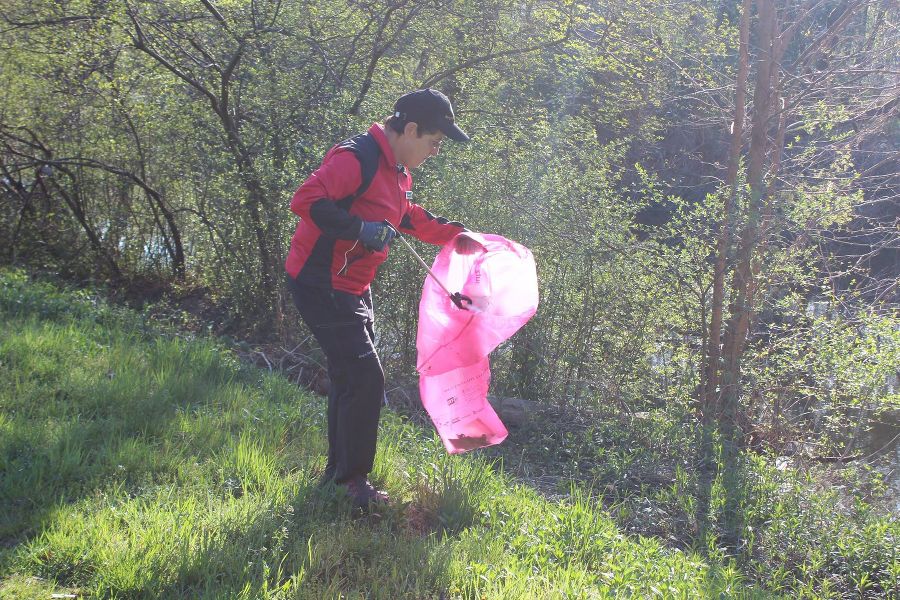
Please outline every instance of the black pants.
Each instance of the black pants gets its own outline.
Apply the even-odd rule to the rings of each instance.
[[[374,346],[374,313],[370,290],[361,296],[335,290],[314,288],[300,284],[289,277],[289,286],[296,306],[301,316],[316,338],[326,355],[330,386],[327,415],[329,445],[325,476],[339,484],[358,476],[366,476],[372,469],[376,450],[377,430],[381,407],[384,401],[384,373]]]

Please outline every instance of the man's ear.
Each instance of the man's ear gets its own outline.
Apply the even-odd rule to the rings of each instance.
[[[402,133],[410,137],[414,137],[418,132],[418,124],[415,122],[407,122]]]

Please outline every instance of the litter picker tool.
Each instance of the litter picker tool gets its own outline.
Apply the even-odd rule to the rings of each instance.
[[[455,305],[462,310],[469,310],[464,303],[470,306],[474,302],[467,296],[463,295],[459,292],[451,293],[441,280],[435,275],[431,269],[421,257],[410,243],[406,240],[404,236],[386,220],[382,222],[394,232],[396,237],[400,239],[407,247],[432,279],[441,287]]]

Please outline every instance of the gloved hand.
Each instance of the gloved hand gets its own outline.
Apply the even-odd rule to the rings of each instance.
[[[374,252],[381,252],[396,235],[396,231],[384,223],[363,221],[360,230],[358,237],[359,241],[368,249]]]
[[[453,239],[454,247],[457,253],[464,255],[474,254],[484,250],[482,244],[466,235],[466,231],[463,231]]]

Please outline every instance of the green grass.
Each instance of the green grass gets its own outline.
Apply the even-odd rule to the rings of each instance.
[[[649,598],[771,597],[753,588],[732,562],[667,547],[654,538],[625,535],[594,499],[576,489],[565,501],[550,502],[528,487],[517,485],[482,453],[448,457],[433,433],[389,412],[384,414],[374,480],[400,501],[380,516],[355,517],[344,499],[315,489],[325,449],[323,400],[298,389],[284,378],[240,365],[229,351],[212,340],[183,338],[148,326],[139,315],[110,307],[83,294],[31,283],[21,274],[5,272],[0,277],[0,598],[47,598],[54,592],[101,598]]]
[[[750,451],[738,454],[729,464],[712,464],[712,477],[707,490],[710,502],[705,512],[699,506],[701,484],[695,464],[697,460],[698,428],[691,425],[690,404],[683,403],[683,410],[674,402],[629,423],[628,415],[609,410],[561,417],[549,411],[512,432],[507,442],[487,451],[505,458],[507,466],[525,479],[556,482],[556,486],[544,487],[550,494],[569,496],[571,488],[594,490],[621,530],[661,540],[671,547],[699,551],[713,563],[737,565],[744,581],[788,598],[900,598],[900,517],[894,509],[896,500],[884,495],[884,484],[866,464],[826,465],[801,460],[798,467],[776,466],[775,457]],[[737,553],[725,543],[729,501],[737,505],[741,537]],[[714,446],[722,463],[721,444]]]
[[[720,467],[711,484],[706,538],[691,537],[698,527],[697,474],[688,467],[694,435],[673,410],[644,419],[640,427],[625,427],[611,419],[564,427],[541,421],[516,431],[502,447],[458,457],[447,456],[431,431],[389,411],[383,417],[375,480],[400,501],[379,517],[356,518],[343,499],[317,491],[314,484],[322,468],[324,403],[281,378],[240,364],[229,350],[213,340],[185,338],[147,322],[142,315],[105,305],[84,292],[62,292],[13,272],[0,274],[0,598],[43,598],[62,593],[101,598],[719,598],[746,597],[865,598],[898,597],[900,525],[895,516],[879,514],[859,496],[829,489],[827,480],[775,468],[764,456],[744,455],[736,464],[738,479]],[[557,475],[557,489],[566,499],[553,502],[513,480],[503,467],[503,456],[516,474],[525,460]],[[741,555],[730,558],[721,546],[718,528],[730,494],[740,506],[744,535]],[[727,488],[738,480],[738,494]],[[854,487],[849,479],[836,487]]]

